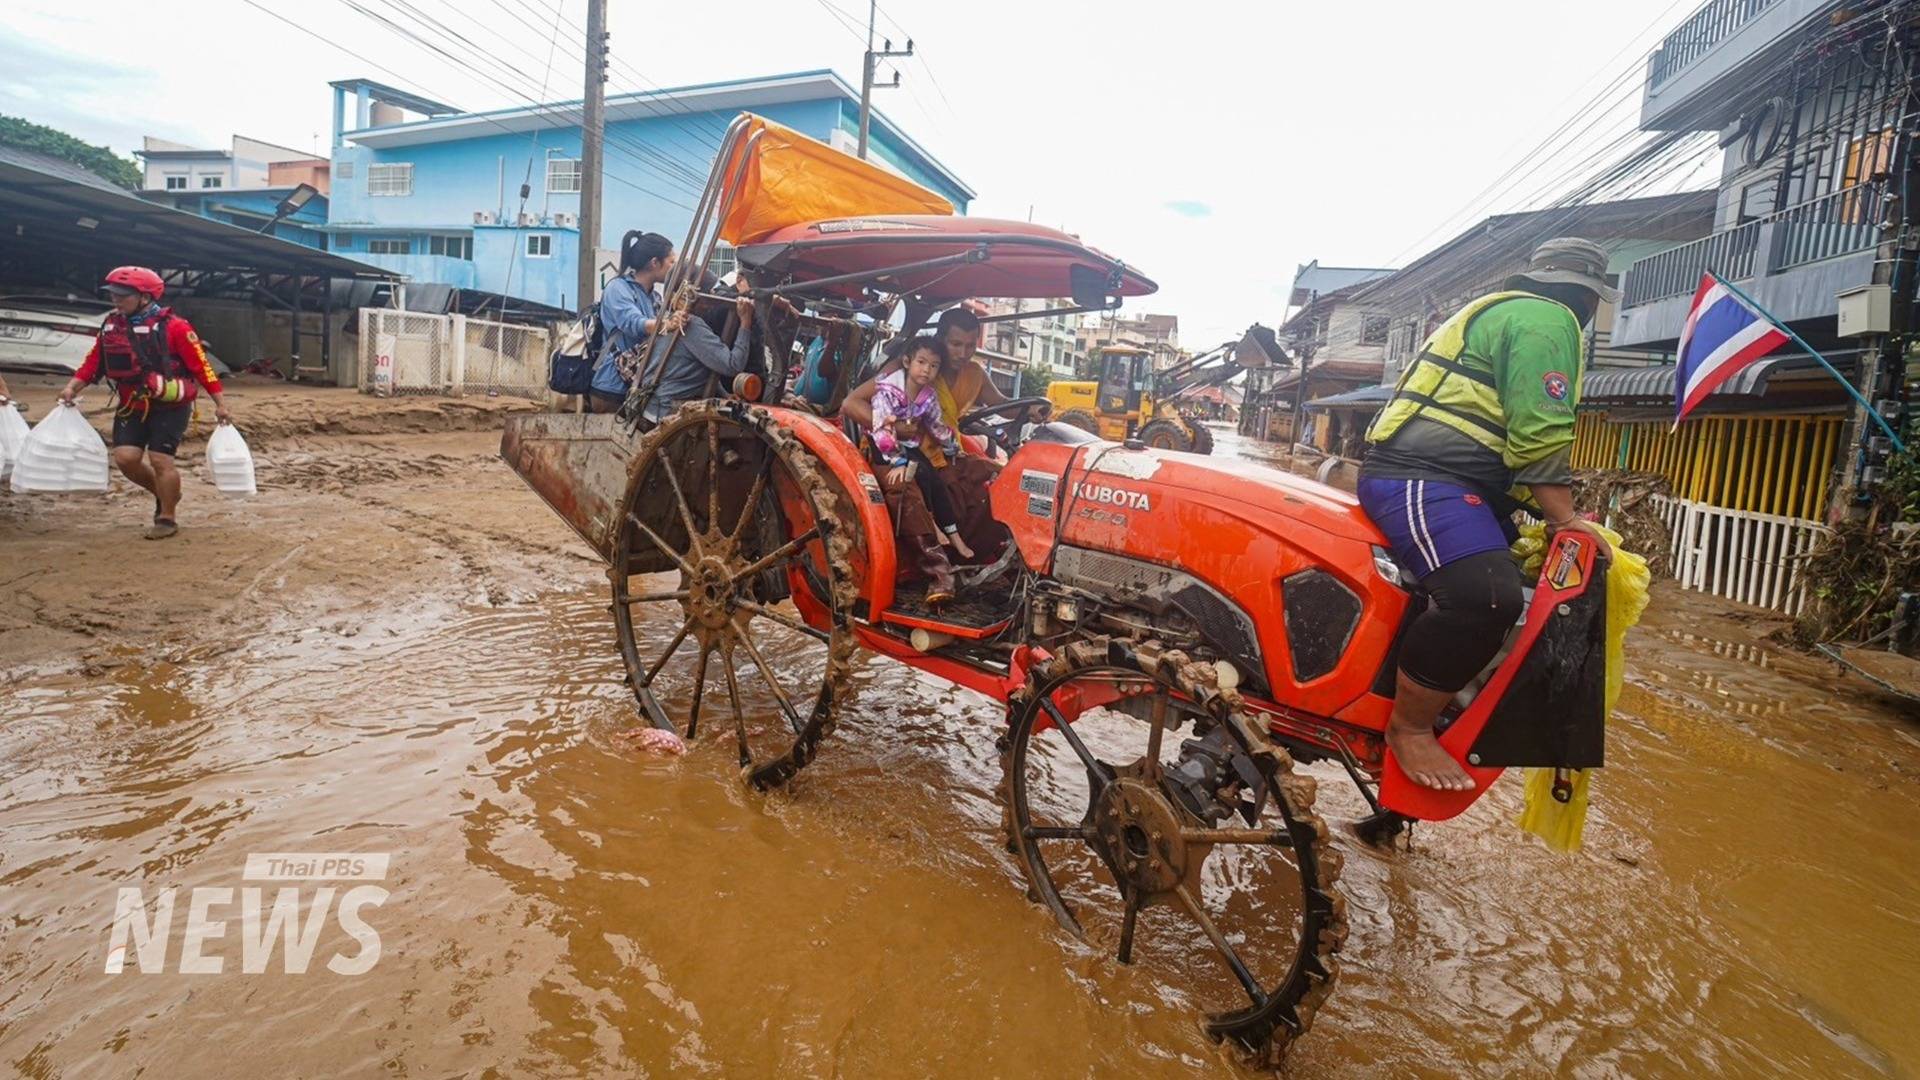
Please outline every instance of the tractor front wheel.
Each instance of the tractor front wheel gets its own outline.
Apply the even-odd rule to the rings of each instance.
[[[1312,812],[1316,788],[1246,711],[1235,691],[1219,689],[1214,668],[1151,642],[1094,639],[1075,642],[1034,669],[1009,702],[1009,729],[1002,742],[1004,828],[1027,879],[1029,898],[1045,907],[1066,931],[1109,949],[1121,964],[1143,960],[1185,987],[1206,1007],[1205,1029],[1271,1065],[1308,1026],[1335,978],[1335,954],[1348,934],[1343,901],[1333,890],[1341,865],[1323,821]]]

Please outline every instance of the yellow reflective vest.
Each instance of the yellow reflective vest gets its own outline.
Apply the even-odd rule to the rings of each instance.
[[[1509,469],[1518,470],[1561,450],[1572,442],[1584,347],[1577,316],[1566,306],[1532,292],[1500,291],[1477,298],[1458,311],[1428,338],[1416,359],[1403,370],[1391,400],[1369,427],[1366,438],[1372,444],[1384,443],[1415,416],[1450,427],[1501,457]]]

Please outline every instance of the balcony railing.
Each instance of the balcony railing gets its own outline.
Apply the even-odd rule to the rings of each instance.
[[[1774,232],[1768,272],[1776,272],[1789,268],[1866,249],[1876,244],[1881,205],[1881,184],[1867,183],[1845,188],[1773,215]]]
[[[1665,38],[1651,60],[1648,79],[1650,88],[1656,89],[1709,51],[1732,33],[1775,4],[1779,0],[1710,0]]]
[[[1704,271],[1735,280],[1751,277],[1764,244],[1761,272],[1769,274],[1870,249],[1878,241],[1882,183],[1856,184],[1633,263],[1623,285],[1623,307],[1632,307],[1695,291]]]
[[[1761,223],[1756,220],[1635,262],[1628,271],[1623,290],[1623,306],[1633,307],[1671,296],[1690,294],[1697,288],[1703,272],[1709,270],[1735,280],[1751,276]]]

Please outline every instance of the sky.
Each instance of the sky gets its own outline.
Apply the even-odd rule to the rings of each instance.
[[[898,48],[911,35],[917,55],[895,62],[905,86],[876,92],[876,105],[980,193],[969,213],[1056,225],[1145,271],[1162,289],[1128,308],[1180,315],[1183,345],[1199,350],[1236,335],[1253,321],[1279,322],[1296,265],[1399,266],[1485,216],[1548,200],[1579,178],[1568,165],[1633,123],[1646,54],[1699,0],[1622,0],[1578,7],[1561,0],[1299,3],[1288,0],[1186,0],[1178,5],[1111,0],[885,0],[877,24]],[[355,11],[418,8],[551,87],[550,99],[579,97],[585,0],[176,0],[130,27],[122,5],[8,0],[0,17],[11,55],[0,71],[0,109],[127,153],[146,133],[193,145],[224,146],[233,132],[326,154],[333,80],[361,76],[403,85],[469,110],[524,104],[526,99]],[[858,86],[867,7],[859,0],[738,0],[690,5],[611,0],[612,92],[830,67]],[[1670,186],[1710,187],[1713,167],[1705,161]],[[1545,154],[1524,158],[1557,131]]]

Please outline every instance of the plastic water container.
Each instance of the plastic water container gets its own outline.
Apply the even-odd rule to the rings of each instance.
[[[8,478],[29,434],[29,427],[19,410],[9,398],[0,395],[0,482]]]
[[[63,404],[54,408],[29,432],[14,463],[9,482],[15,492],[50,493],[77,492],[105,492],[109,490],[109,452],[105,442],[74,406]]]
[[[212,479],[217,489],[225,495],[238,497],[252,495],[257,492],[254,462],[247,443],[232,423],[219,423],[209,439],[207,446],[207,459]]]

